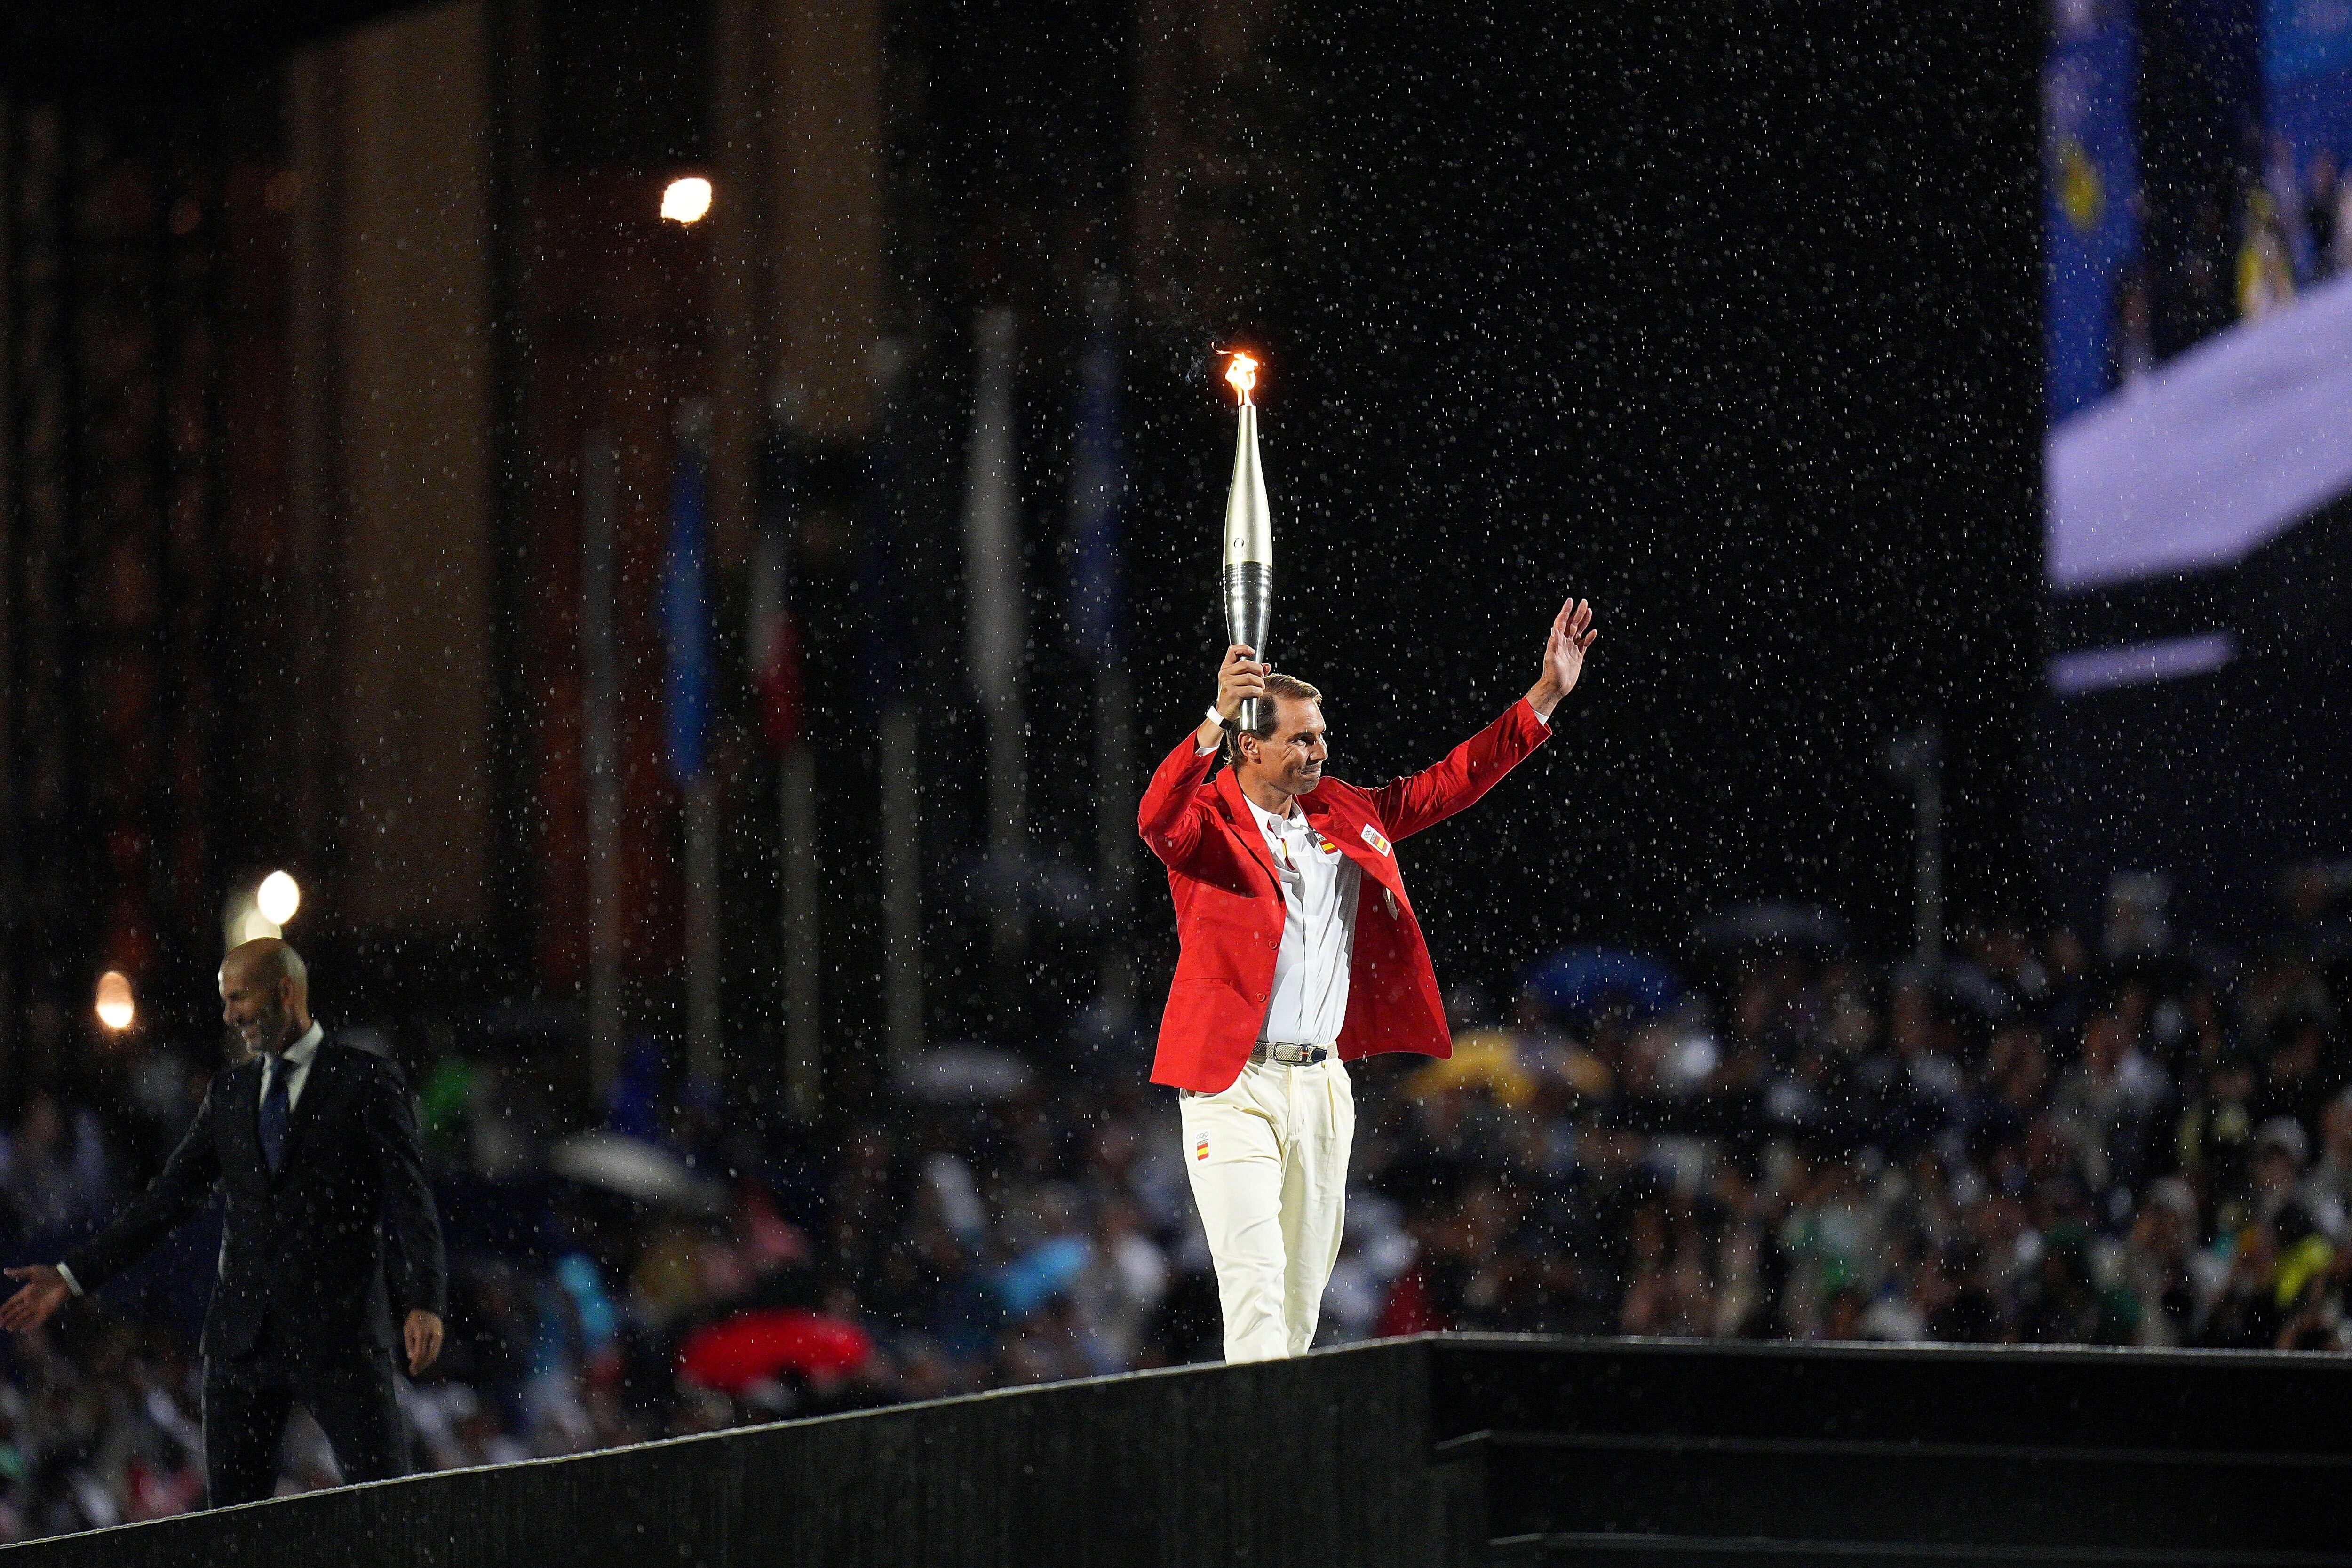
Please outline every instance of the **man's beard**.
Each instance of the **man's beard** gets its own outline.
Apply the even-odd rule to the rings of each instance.
[[[250,1035],[246,1028],[232,1026],[229,1031],[237,1059],[247,1059],[266,1054],[286,1043],[289,1020],[286,1013],[263,1014],[253,1020]]]

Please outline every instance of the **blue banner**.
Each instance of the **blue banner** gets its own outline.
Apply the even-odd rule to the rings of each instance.
[[[2045,247],[2048,414],[2053,426],[2106,394],[2116,384],[2120,355],[2118,296],[2138,252],[2138,157],[2132,114],[2135,82],[2135,37],[2129,0],[2075,0],[2056,6],[2044,79]]]
[[[2267,0],[2263,26],[2264,83],[2271,130],[2287,140],[2300,165],[2307,165],[2316,153],[2327,151],[2340,162],[2352,151],[2352,0]]]

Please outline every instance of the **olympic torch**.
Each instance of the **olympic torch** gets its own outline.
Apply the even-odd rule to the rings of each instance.
[[[1265,661],[1272,595],[1272,560],[1270,510],[1260,464],[1255,409],[1252,398],[1257,363],[1247,353],[1234,353],[1224,375],[1239,397],[1236,451],[1223,527],[1223,586],[1229,643],[1247,645],[1260,661]],[[1243,730],[1255,730],[1258,721],[1256,700],[1244,700],[1237,721]]]

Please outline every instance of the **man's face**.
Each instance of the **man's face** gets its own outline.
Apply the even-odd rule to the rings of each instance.
[[[1244,759],[1256,777],[1286,793],[1297,795],[1314,790],[1321,781],[1323,766],[1328,758],[1327,731],[1318,700],[1278,697],[1274,699],[1278,722],[1274,735],[1263,741],[1245,736],[1242,743]]]
[[[249,1055],[275,1052],[291,1042],[294,1031],[291,1004],[293,986],[291,980],[266,978],[253,964],[225,965],[220,975],[219,987],[224,1005],[224,1020]]]

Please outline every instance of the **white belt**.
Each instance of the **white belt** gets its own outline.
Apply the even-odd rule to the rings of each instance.
[[[1331,1046],[1259,1040],[1255,1045],[1250,1056],[1251,1062],[1297,1066],[1312,1066],[1320,1064],[1331,1055]]]

